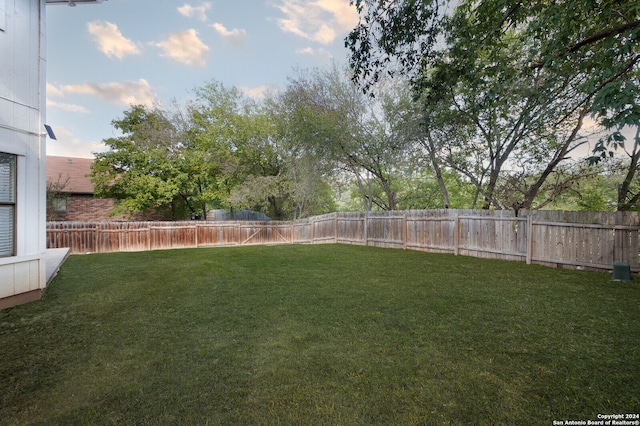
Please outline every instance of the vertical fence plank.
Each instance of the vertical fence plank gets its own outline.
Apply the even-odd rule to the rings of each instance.
[[[368,238],[369,233],[368,230],[369,225],[368,220],[368,212],[365,212],[364,215],[363,224],[364,222],[363,228],[364,238],[364,245],[367,246],[369,245]]]
[[[407,245],[408,241],[407,240],[408,236],[407,225],[407,213],[405,212],[402,217],[402,237],[403,249],[407,250]]]
[[[457,214],[455,218],[454,235],[454,253],[456,256],[459,254],[460,240],[461,231],[460,226],[460,219],[458,215]]]
[[[527,250],[526,261],[527,265],[532,263],[533,251],[534,238],[533,229],[533,216],[529,215],[527,218],[528,239]]]
[[[312,245],[314,243],[315,233],[315,229],[314,218],[311,218],[310,221],[310,241]]]

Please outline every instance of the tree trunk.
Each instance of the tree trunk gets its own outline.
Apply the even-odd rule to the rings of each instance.
[[[498,176],[501,169],[496,167],[494,170],[492,170],[487,188],[485,192],[485,203],[482,208],[484,210],[489,210],[492,204],[499,210],[503,208],[495,201],[494,196],[495,188],[497,184]]]
[[[563,145],[560,150],[558,150],[551,161],[547,165],[543,172],[533,185],[531,185],[525,194],[524,200],[517,207],[517,209],[531,209],[532,205],[542,186],[553,171],[560,162],[565,159],[570,147],[582,127],[584,119],[588,113],[588,109],[584,109],[579,113],[578,121],[572,132]]]
[[[617,209],[619,211],[624,211],[629,210],[637,203],[640,196],[640,192],[629,198],[628,195],[630,191],[630,187],[637,171],[640,158],[640,126],[638,126],[634,140],[633,150],[630,156],[631,160],[626,176],[622,183],[618,192]]]
[[[443,199],[443,205],[445,209],[448,209],[450,205],[449,200],[449,196],[447,188],[443,178],[440,166],[438,163],[437,158],[435,154],[435,145],[432,138],[430,133],[427,132],[427,144],[426,148],[438,183],[440,187]]]

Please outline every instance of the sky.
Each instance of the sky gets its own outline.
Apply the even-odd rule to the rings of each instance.
[[[174,100],[182,102],[194,97],[193,90],[214,80],[228,87],[237,87],[250,97],[261,97],[265,92],[283,90],[288,78],[298,69],[329,67],[333,61],[339,65],[346,63],[348,52],[344,45],[344,38],[357,23],[357,13],[347,0],[211,0],[207,1],[161,0],[107,0],[100,4],[47,6],[47,71],[47,99],[46,122],[52,128],[58,140],[47,139],[47,155],[89,158],[107,149],[102,140],[119,135],[110,122],[122,117],[131,104],[167,105]]]

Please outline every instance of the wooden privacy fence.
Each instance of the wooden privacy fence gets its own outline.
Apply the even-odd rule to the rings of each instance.
[[[268,221],[262,222],[209,222],[192,221],[188,222],[99,222],[95,223],[77,222],[48,222],[47,227],[47,248],[69,247],[71,253],[112,252],[143,251],[148,250],[238,245],[259,244],[290,243],[292,226],[285,222]]]
[[[367,245],[523,261],[557,267],[579,267],[610,270],[616,261],[629,262],[634,272],[640,272],[640,213],[612,213],[533,211],[521,211],[518,218],[511,211],[463,210],[422,210],[412,211],[333,213],[291,222],[266,221],[252,222],[237,221],[231,222],[201,221],[179,222],[109,222],[99,223],[51,222],[47,224],[47,244],[49,248],[69,247],[73,253],[132,251],[178,248],[291,243],[309,244],[336,243]]]

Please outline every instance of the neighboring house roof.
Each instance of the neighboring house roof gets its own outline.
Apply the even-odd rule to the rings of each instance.
[[[58,182],[65,185],[59,192],[82,194],[94,194],[94,187],[89,176],[91,172],[91,166],[93,159],[69,157],[46,156],[46,177],[47,183],[54,183]]]

